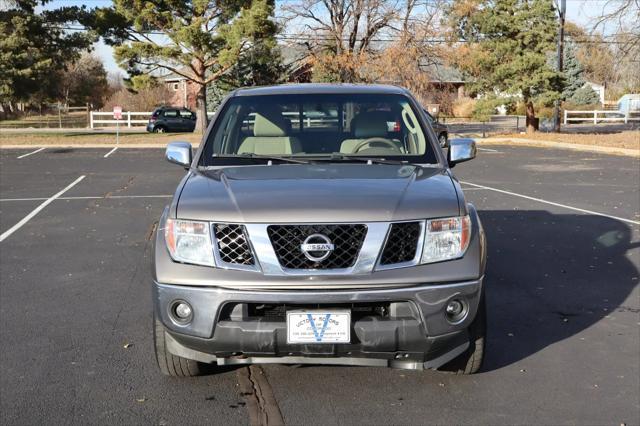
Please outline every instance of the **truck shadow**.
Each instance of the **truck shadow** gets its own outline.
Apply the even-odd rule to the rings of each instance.
[[[609,218],[591,215],[558,215],[543,211],[479,211],[487,237],[488,245],[488,258],[485,284],[488,306],[487,356],[482,371],[489,371],[509,365],[538,352],[550,345],[574,336],[614,312],[634,309],[624,304],[638,282],[638,265],[631,261],[630,250],[639,251],[640,241],[632,242],[632,226]]]

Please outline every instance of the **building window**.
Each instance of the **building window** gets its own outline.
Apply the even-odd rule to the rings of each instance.
[[[178,91],[179,89],[179,83],[173,83],[172,87],[174,91]]]

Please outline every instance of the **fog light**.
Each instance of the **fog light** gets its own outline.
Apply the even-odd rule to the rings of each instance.
[[[176,316],[182,319],[186,319],[190,317],[192,313],[191,307],[188,304],[184,303],[179,303],[176,307]]]
[[[183,301],[175,301],[172,305],[171,313],[175,320],[181,323],[185,323],[190,321],[193,315],[193,311],[191,307],[187,302]]]
[[[462,303],[458,300],[453,300],[451,301],[450,301],[446,308],[446,311],[448,315],[456,316],[463,312],[463,307]]]
[[[465,317],[467,313],[466,303],[461,300],[457,299],[452,299],[454,300],[449,301],[445,309],[447,318],[450,322],[455,323],[462,321]]]

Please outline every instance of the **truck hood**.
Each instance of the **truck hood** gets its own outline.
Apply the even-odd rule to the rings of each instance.
[[[445,170],[438,168],[425,168],[407,165],[359,164],[322,163],[237,166],[194,172],[186,181],[179,197],[176,213],[178,218],[210,221],[256,223],[283,223],[314,222],[318,223],[396,221],[435,217],[455,216],[459,214],[458,198],[452,180]]]

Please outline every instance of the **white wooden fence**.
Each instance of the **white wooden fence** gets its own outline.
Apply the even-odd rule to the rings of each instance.
[[[640,114],[632,112],[624,112],[612,110],[565,110],[564,113],[564,123],[565,125],[571,122],[584,122],[589,121],[596,125],[599,122],[624,122],[625,124],[631,121],[640,121]]]
[[[129,128],[139,126],[146,126],[147,123],[153,112],[140,112],[122,111],[122,120],[117,120],[113,118],[113,112],[94,112],[92,111],[90,115],[90,128],[106,127],[102,125],[114,126],[118,125]],[[214,112],[208,112],[207,114],[209,118],[213,116]],[[99,117],[109,117],[107,120]]]
[[[144,126],[147,124],[152,112],[138,112],[122,111],[122,120],[117,120],[113,118],[113,112],[91,112],[90,117],[90,128],[105,127],[104,125],[114,126],[118,125],[129,128],[139,126]],[[320,117],[316,118],[306,117],[304,121],[306,127],[326,126],[328,122],[338,125],[338,117]],[[282,115],[296,119],[300,116],[298,112],[286,112]],[[207,115],[210,118],[216,113],[208,111]],[[251,116],[246,124],[253,124]],[[108,119],[100,118],[102,117],[108,117]]]

